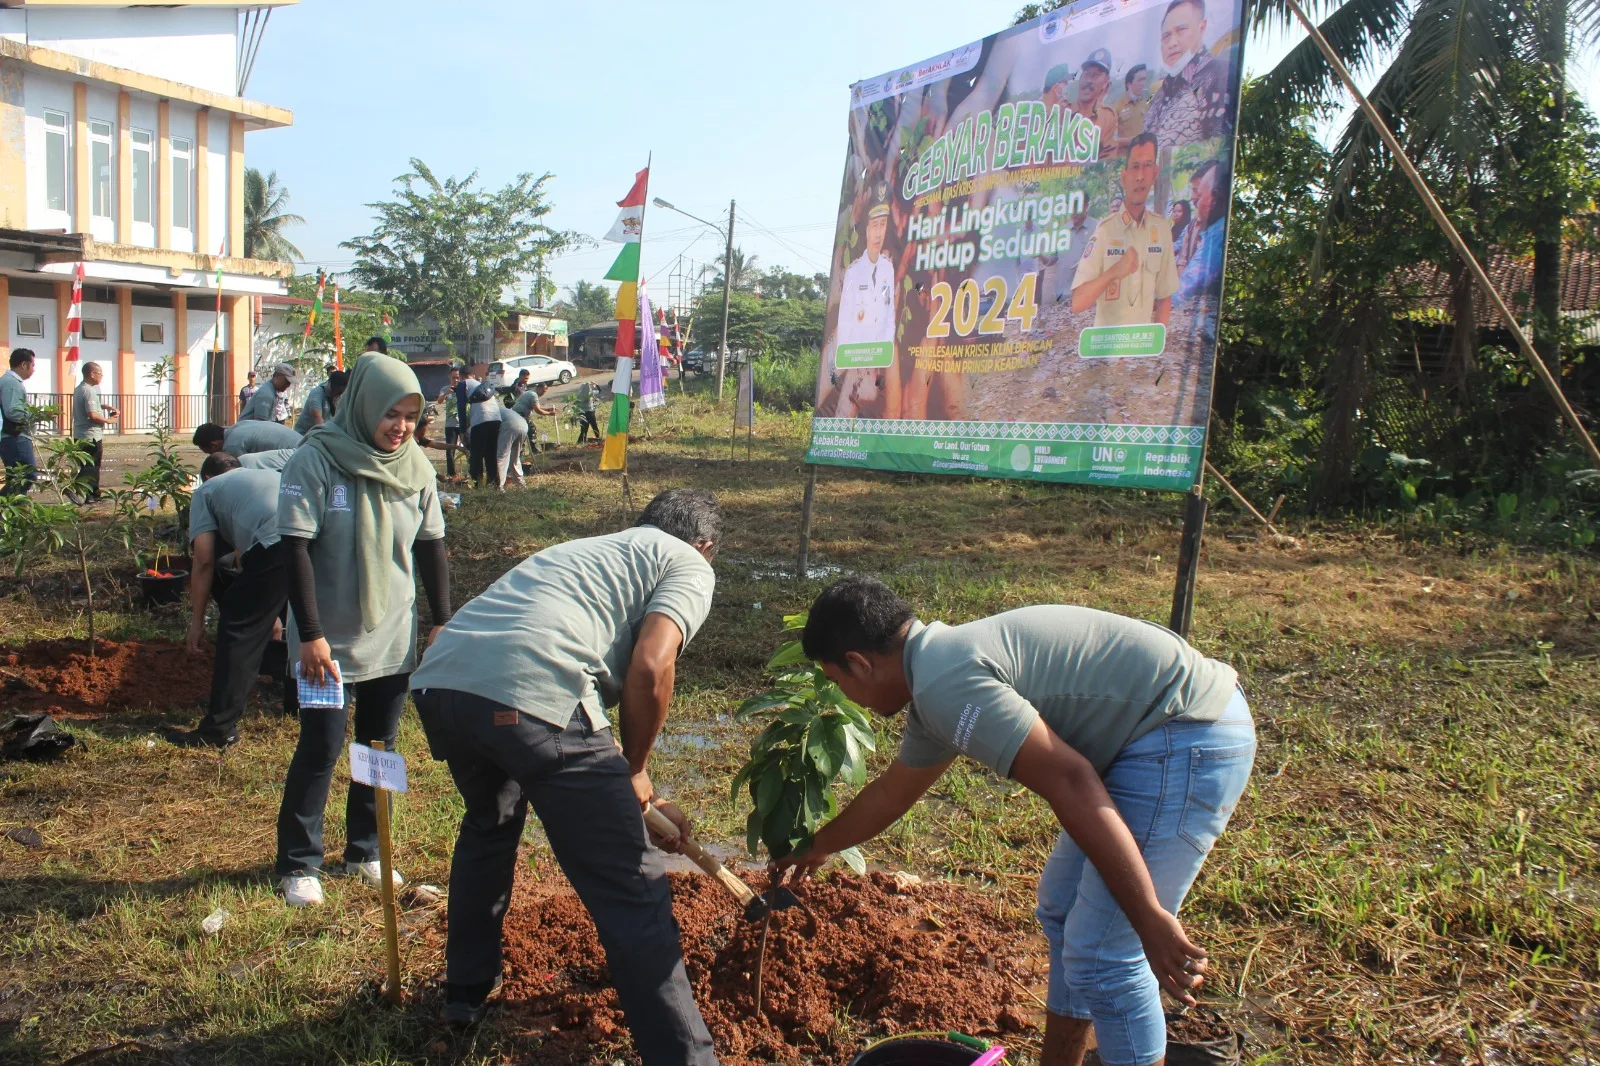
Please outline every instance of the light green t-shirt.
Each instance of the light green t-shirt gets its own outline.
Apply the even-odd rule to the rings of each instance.
[[[498,444],[502,447],[518,439],[526,440],[529,435],[529,423],[524,417],[513,410],[504,410],[502,414],[498,438]]]
[[[930,767],[963,753],[1002,776],[1008,776],[1014,757],[1037,717],[1103,774],[1123,747],[1170,719],[1213,721],[1222,717],[1238,684],[1233,667],[1205,657],[1172,632],[1159,625],[1085,607],[1035,605],[957,626],[914,623],[905,645],[904,663],[913,698],[898,757],[910,767]]]
[[[334,413],[330,407],[326,383],[314,387],[308,393],[306,399],[294,426],[294,430],[303,434],[321,423],[312,418],[312,413],[320,413],[324,421],[330,420]]]
[[[687,646],[709,613],[716,576],[709,564],[691,545],[654,527],[640,526],[612,534],[557,544],[529,557],[460,609],[434,641],[412,678],[412,689],[438,688],[464,691],[513,707],[555,726],[564,727],[581,704],[594,730],[609,728],[603,708],[618,703],[638,631],[647,613],[663,613],[681,629]]]
[[[20,433],[27,434],[31,433],[32,426],[27,422],[26,401],[26,384],[15,371],[9,369],[0,374],[0,412],[8,422],[21,423]]]
[[[103,425],[92,420],[91,415],[103,415],[102,404],[97,386],[82,382],[74,389],[72,411],[73,439],[99,441],[103,439]]]
[[[240,412],[238,421],[243,422],[252,420],[270,422],[277,421],[274,417],[274,410],[277,404],[278,395],[270,379],[260,386]]]
[[[371,631],[363,630],[356,579],[357,574],[355,496],[353,481],[315,448],[297,449],[282,472],[277,515],[279,535],[309,538],[317,607],[322,629],[346,683],[408,672],[416,665],[417,619],[412,552],[414,541],[443,539],[446,526],[434,486],[430,485],[407,497],[391,491],[388,504],[394,533],[387,616]],[[292,615],[287,631],[291,664],[299,660],[299,639]]]
[[[594,412],[596,408],[595,386],[585,380],[576,391],[579,410],[583,412]]]
[[[265,451],[249,453],[236,457],[243,468],[281,472],[296,449],[292,448],[281,448]]]
[[[191,494],[189,534],[191,542],[203,533],[215,532],[241,555],[257,546],[270,546],[278,542],[277,519],[280,480],[277,471],[240,469],[225,472],[206,481]]]
[[[537,405],[539,397],[532,390],[528,390],[518,397],[511,410],[525,419],[533,417],[533,408]]]
[[[258,452],[287,448],[297,448],[302,440],[301,434],[290,428],[274,422],[254,420],[238,422],[224,432],[223,450],[236,457]]]

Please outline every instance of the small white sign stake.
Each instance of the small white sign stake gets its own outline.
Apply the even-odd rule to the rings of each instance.
[[[406,791],[407,785],[404,757],[399,754],[386,752],[382,741],[373,741],[370,746],[351,743],[350,754],[352,778],[359,783],[368,784],[376,790],[376,809],[380,856],[380,892],[384,917],[387,963],[387,977],[383,994],[388,1003],[397,1004],[404,1002],[401,981],[397,917],[393,876],[390,805],[392,791]]]

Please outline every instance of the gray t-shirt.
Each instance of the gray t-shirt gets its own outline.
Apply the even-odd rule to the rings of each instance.
[[[73,439],[99,441],[103,439],[104,426],[100,423],[92,420],[91,415],[104,416],[98,387],[83,381],[73,390],[72,413]]]
[[[241,555],[257,546],[270,546],[278,542],[277,519],[280,480],[277,471],[237,469],[212,477],[191,494],[189,534],[191,542],[203,533],[215,532]]]
[[[241,410],[237,421],[243,422],[253,420],[270,422],[280,420],[274,416],[278,403],[278,395],[270,379],[258,388]]]
[[[313,413],[320,413],[324,422],[331,419],[334,413],[330,405],[326,383],[314,387],[309,392],[293,429],[302,435],[321,423],[312,418]]]
[[[370,631],[363,629],[357,584],[355,484],[316,448],[298,448],[282,472],[277,515],[279,535],[311,538],[310,555],[315,575],[314,588],[322,629],[346,683],[408,672],[416,665],[417,612],[415,608],[416,580],[413,573],[412,546],[416,540],[439,540],[446,534],[442,511],[433,484],[408,497],[391,490],[388,500],[393,537],[387,616]],[[299,639],[292,612],[287,630],[290,663],[299,661]]]
[[[576,398],[580,412],[594,412],[596,408],[596,387],[590,382],[584,381],[576,391]]]
[[[662,613],[679,626],[687,646],[709,613],[715,581],[713,569],[691,545],[654,527],[638,526],[617,533],[556,544],[528,558],[459,610],[430,647],[412,678],[412,689],[439,688],[469,692],[514,708],[562,728],[581,704],[594,729],[609,728],[603,708],[618,703],[640,625],[648,613]]]
[[[0,413],[8,424],[8,431],[14,430],[23,434],[31,433],[32,425],[27,421],[26,400],[26,385],[22,378],[13,370],[9,369],[0,374]]]
[[[296,449],[292,448],[281,448],[265,451],[249,453],[236,457],[243,468],[281,472]]]
[[[533,417],[533,408],[537,405],[539,398],[537,394],[530,389],[519,396],[513,405],[511,410],[525,419]]]
[[[257,420],[239,422],[225,431],[223,447],[226,452],[237,457],[252,453],[287,448],[297,448],[302,440],[302,435],[290,428],[274,422]]]
[[[1103,774],[1123,747],[1170,719],[1215,721],[1225,712],[1239,681],[1233,667],[1200,654],[1177,635],[1159,625],[1085,607],[1035,605],[957,626],[914,623],[905,645],[904,663],[913,697],[898,757],[909,766],[927,768],[964,753],[1003,777],[1009,775],[1013,759],[1037,717]]]
[[[513,410],[503,410],[498,437],[498,443],[502,448],[518,439],[527,440],[530,430],[528,421],[522,416]]]

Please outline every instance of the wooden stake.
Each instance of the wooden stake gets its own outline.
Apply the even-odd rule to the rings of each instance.
[[[1236,489],[1207,459],[1205,463],[1206,471],[1220,482],[1233,499],[1243,507],[1256,519],[1266,526],[1267,530],[1275,536],[1282,536],[1268,517],[1262,515],[1240,491]],[[1282,496],[1279,501],[1281,505]]]
[[[380,893],[384,918],[387,964],[387,976],[383,994],[384,999],[392,1004],[402,1004],[404,996],[401,984],[397,917],[393,877],[390,806],[392,794],[386,789],[374,788],[380,856]],[[384,742],[375,740],[368,744],[374,751],[385,751]]]
[[[805,580],[808,572],[808,560],[813,517],[814,496],[817,477],[817,467],[813,464],[807,464],[807,478],[804,490],[802,509],[799,550],[795,577],[797,581]]]
[[[1179,550],[1178,571],[1169,623],[1170,630],[1187,639],[1191,627],[1200,548],[1207,508],[1201,485],[1197,483],[1185,501],[1184,520]]]

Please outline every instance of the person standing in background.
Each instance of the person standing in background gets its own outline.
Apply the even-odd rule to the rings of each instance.
[[[495,467],[503,409],[493,390],[487,384],[477,384],[469,395],[468,444],[469,474],[476,486],[481,485],[486,475],[491,481],[495,479]]]
[[[519,397],[511,409],[529,423],[528,439],[531,448],[536,451],[538,447],[532,427],[534,416],[552,417],[558,413],[554,406],[544,406],[541,401],[549,388],[546,384],[540,383]]]
[[[1149,72],[1146,64],[1136,64],[1124,75],[1125,91],[1116,108],[1117,122],[1115,145],[1118,155],[1125,160],[1131,139],[1144,131],[1145,116],[1150,103],[1147,93],[1149,82]]]
[[[256,371],[252,369],[248,371],[246,384],[240,388],[238,395],[240,413],[244,410],[258,388]]]
[[[180,747],[227,748],[238,741],[237,725],[261,668],[263,657],[287,603],[287,577],[276,527],[280,479],[277,471],[241,469],[240,461],[226,452],[212,453],[201,466],[202,485],[191,496],[189,527],[192,563],[190,582],[191,618],[186,640],[187,652],[197,656],[204,633],[207,607],[215,591],[219,614],[208,711],[194,730],[168,732],[167,740]],[[289,714],[296,687],[285,684],[285,711]],[[215,581],[220,569],[232,575],[226,582]]]
[[[348,376],[346,371],[334,370],[328,374],[326,381],[310,390],[293,429],[302,434],[332,418],[336,412],[337,402],[346,387]]]
[[[591,432],[597,442],[602,436],[595,417],[596,407],[595,386],[587,380],[580,384],[576,392],[576,399],[580,421],[580,428],[577,444],[583,444]]]
[[[298,374],[292,364],[280,361],[274,368],[272,376],[268,382],[256,390],[247,404],[242,407],[238,421],[242,422],[251,420],[286,423],[289,416],[289,392]]]
[[[450,616],[449,572],[435,471],[412,437],[425,405],[419,381],[406,363],[369,352],[356,360],[345,396],[333,421],[313,430],[283,470],[276,518],[289,576],[289,657],[303,679],[313,683],[340,682],[354,693],[354,738],[362,744],[381,739],[392,750],[417,654],[416,582],[422,580],[436,631]],[[301,708],[299,741],[287,772],[277,826],[276,873],[288,905],[298,907],[322,903],[323,814],[349,719],[348,705],[335,708]],[[346,805],[345,872],[375,885],[380,880],[374,789],[351,782]]]
[[[363,354],[368,353],[375,352],[387,355],[389,352],[388,342],[381,336],[373,336],[368,338],[365,344]]]
[[[32,423],[27,410],[25,381],[32,376],[35,366],[35,353],[28,348],[16,348],[9,355],[9,370],[0,377],[0,418],[4,418],[0,430],[0,463],[4,468],[4,494],[9,495],[27,495],[37,477],[37,461],[31,436]],[[26,468],[19,474],[13,470],[19,466]]]
[[[460,422],[460,414],[461,406],[456,393],[462,377],[459,367],[451,367],[448,387],[441,391],[435,402],[441,404],[444,412],[444,441],[446,453],[447,476],[452,479],[456,477],[455,453],[462,437]]]
[[[91,361],[84,364],[82,371],[82,381],[75,390],[73,396],[73,438],[85,443],[91,452],[91,461],[79,471],[78,482],[84,489],[84,496],[76,502],[91,502],[100,499],[100,485],[104,427],[119,416],[117,410],[102,403],[98,388],[103,378],[103,370],[98,363]]]

